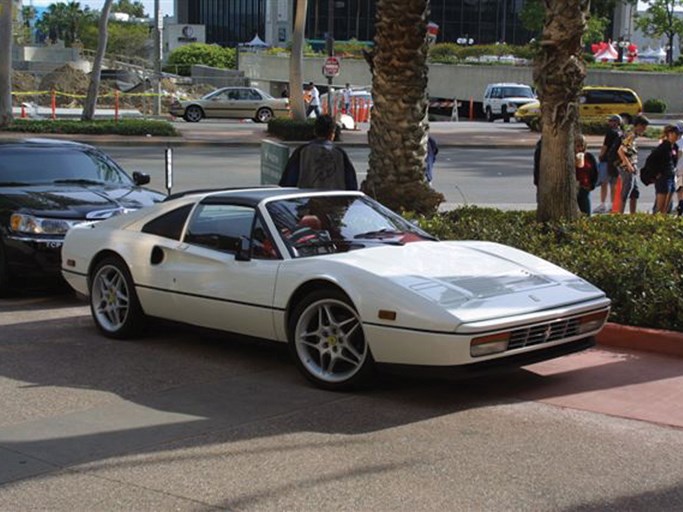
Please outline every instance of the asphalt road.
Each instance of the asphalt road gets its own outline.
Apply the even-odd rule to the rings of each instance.
[[[535,188],[532,181],[533,150],[529,148],[514,149],[504,148],[485,149],[454,147],[442,147],[438,155],[433,186],[446,197],[444,208],[466,205],[490,206],[502,209],[535,209]],[[260,149],[254,146],[198,146],[189,145],[174,148],[174,191],[211,187],[260,185]],[[130,146],[124,147],[108,146],[103,149],[111,155],[129,171],[138,170],[148,172],[152,175],[152,187],[161,190],[165,189],[164,146]],[[369,149],[365,147],[351,146],[346,149],[357,171],[359,182],[366,176]],[[638,209],[645,211],[654,203],[654,188],[641,186],[641,199]],[[593,205],[597,205],[599,193],[595,190],[592,194]],[[640,155],[643,162],[648,149]]]
[[[156,324],[147,338],[132,342],[117,342],[100,337],[90,320],[88,308],[69,296],[28,296],[0,303],[0,509],[15,512],[42,510],[59,511],[202,510],[257,511],[411,511],[477,510],[592,511],[679,511],[683,500],[683,430],[551,405],[553,400],[601,389],[610,364],[629,364],[627,358],[603,351],[604,367],[575,369],[549,375],[546,367],[535,365],[508,375],[450,382],[383,377],[375,390],[355,394],[329,393],[309,387],[280,347]],[[562,387],[587,373],[592,376],[570,391]]]

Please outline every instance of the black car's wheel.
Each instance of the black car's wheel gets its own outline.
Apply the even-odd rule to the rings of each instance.
[[[199,122],[204,116],[203,110],[199,106],[191,105],[186,108],[183,118],[188,122]]]
[[[92,315],[99,330],[105,335],[112,338],[123,339],[134,337],[140,333],[144,324],[145,316],[140,305],[130,273],[125,263],[119,257],[108,257],[99,262],[91,273],[90,280],[90,303]]]
[[[487,107],[485,113],[487,122],[493,122],[494,120],[495,119],[493,115],[490,107]]]
[[[364,335],[361,319],[347,297],[342,292],[332,289],[313,291],[297,305],[290,319],[290,348],[297,364],[305,377],[321,388],[332,390],[346,390],[358,388],[368,383],[374,372],[374,361]]]
[[[7,263],[5,255],[4,248],[1,240],[0,243],[0,297],[6,297],[10,294],[9,281],[9,273],[7,267]]]
[[[255,120],[258,122],[262,123],[266,123],[272,119],[273,115],[273,113],[271,109],[264,107],[258,110],[256,114]]]
[[[501,109],[504,123],[509,123],[510,121],[510,116],[507,110],[507,107],[505,106],[504,105]]]

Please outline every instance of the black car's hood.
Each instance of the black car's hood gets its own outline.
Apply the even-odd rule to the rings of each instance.
[[[129,209],[138,209],[163,200],[163,194],[145,188],[111,185],[59,185],[52,184],[47,185],[0,187],[0,209],[16,211],[46,217],[72,219],[90,219],[95,220],[108,217],[114,212]]]

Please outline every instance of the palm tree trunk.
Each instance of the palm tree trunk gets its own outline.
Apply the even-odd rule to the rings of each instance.
[[[12,122],[12,98],[11,94],[12,88],[11,74],[12,68],[12,0],[0,0],[0,127],[5,127]]]
[[[306,14],[308,0],[297,0],[295,17],[292,38],[292,48],[290,58],[289,95],[291,111],[294,119],[302,121],[306,119],[305,112],[305,108],[303,96],[303,49]]]
[[[589,0],[546,0],[546,15],[541,44],[541,51],[534,65],[534,80],[538,88],[541,105],[542,142],[539,183],[537,193],[538,204],[537,217],[541,222],[576,218],[579,214],[576,198],[577,188],[575,173],[574,137],[579,128],[578,121],[578,100],[586,73],[585,64],[582,57],[582,37],[585,30],[589,4]]]
[[[368,138],[370,149],[368,176],[362,187],[364,191],[393,209],[429,213],[434,212],[443,199],[442,195],[433,191],[424,179],[428,131],[427,111],[428,105],[427,92],[428,68],[427,63],[428,43],[426,37],[426,28],[429,9],[427,0],[377,0],[375,44],[371,66],[373,72],[372,87],[374,104]]]
[[[82,121],[89,121],[93,119],[96,107],[99,88],[101,71],[107,45],[108,35],[108,20],[112,5],[113,0],[105,0],[102,10],[99,23],[99,31],[98,48],[93,63],[87,95],[81,118]]]

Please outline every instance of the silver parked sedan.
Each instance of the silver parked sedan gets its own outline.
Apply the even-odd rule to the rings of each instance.
[[[170,108],[171,115],[182,118],[189,122],[198,122],[204,118],[222,118],[251,119],[258,122],[267,123],[272,117],[289,115],[289,103],[287,98],[275,98],[260,89],[249,87],[225,87],[214,91],[196,100],[175,101]]]

